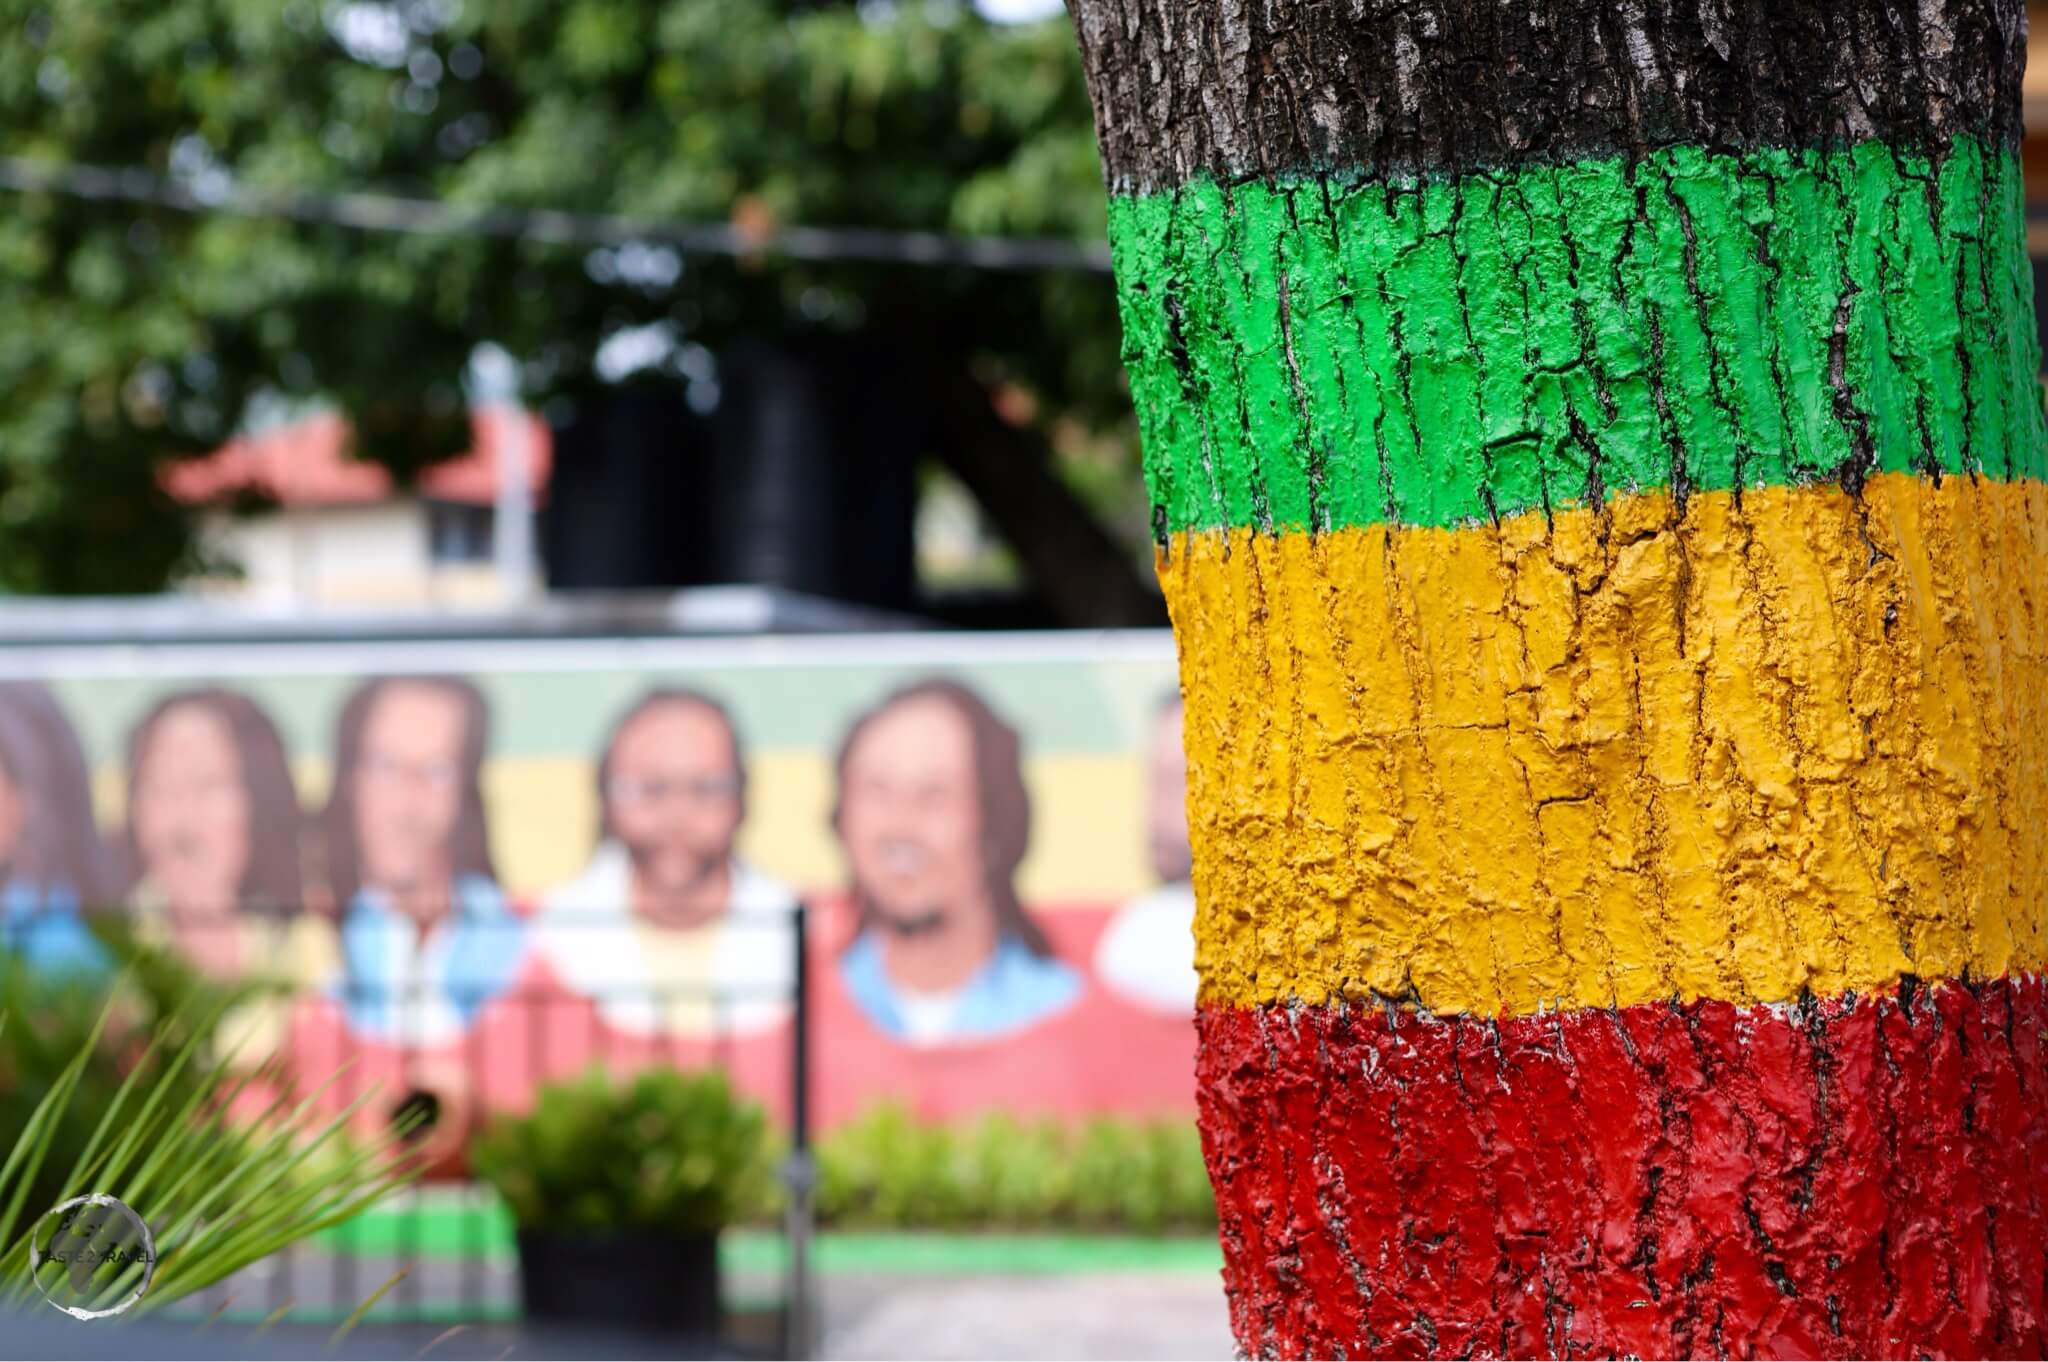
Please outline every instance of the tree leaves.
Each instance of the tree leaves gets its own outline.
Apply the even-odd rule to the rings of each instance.
[[[725,220],[746,200],[786,223],[1101,238],[1104,209],[1079,65],[1065,23],[995,27],[959,4],[787,9],[771,0],[359,0],[317,8],[304,0],[0,0],[0,108],[12,155],[47,163],[149,168],[205,200],[231,185],[326,192],[368,189],[482,205]],[[406,474],[460,446],[461,426],[446,419],[476,345],[494,341],[520,360],[528,401],[567,403],[599,384],[591,362],[605,336],[658,321],[713,352],[738,335],[862,329],[1016,380],[1097,428],[1126,429],[1113,294],[1105,277],[988,275],[967,270],[687,258],[664,281],[600,276],[587,246],[464,236],[403,235],[11,193],[0,225],[0,590],[114,591],[152,589],[191,564],[188,524],[154,489],[158,464],[220,444],[257,398],[338,403],[356,418],[361,453]]]

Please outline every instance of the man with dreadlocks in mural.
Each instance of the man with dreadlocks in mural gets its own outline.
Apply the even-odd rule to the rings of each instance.
[[[345,962],[340,988],[351,1031],[363,1038],[402,1045],[445,1044],[463,1038],[488,1003],[513,989],[525,963],[524,923],[497,884],[481,787],[481,768],[488,741],[488,712],[482,695],[468,681],[448,676],[374,678],[356,688],[337,721],[335,775],[327,810],[327,877]]]
[[[38,682],[0,682],[0,952],[40,974],[103,974],[113,966],[110,956],[86,925],[86,916],[108,906],[113,897],[111,867],[93,819],[88,769],[76,734],[54,696]]]
[[[857,934],[839,959],[840,976],[857,1006],[878,1029],[902,1042],[919,1046],[987,1039],[1033,1025],[1068,1009],[1083,992],[1079,973],[1058,958],[1019,900],[1013,881],[1029,841],[1030,810],[1017,734],[972,691],[954,681],[926,680],[899,690],[854,722],[840,751],[834,827],[848,856],[859,920]]]

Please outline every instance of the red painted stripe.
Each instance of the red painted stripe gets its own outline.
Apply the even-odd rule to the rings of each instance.
[[[2039,1356],[2048,1350],[2048,989],[2039,975],[1782,1007],[1659,1005],[1501,1020],[1438,1020],[1371,1007],[1216,1009],[1202,1014],[1202,1127],[1219,1199],[1233,1322],[1241,1345],[1254,1355]]]

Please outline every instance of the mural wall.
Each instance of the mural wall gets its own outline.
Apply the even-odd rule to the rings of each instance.
[[[1065,639],[936,636],[686,642],[599,641],[369,646],[338,644],[83,650],[12,660],[19,677],[0,684],[0,932],[39,971],[92,973],[110,965],[86,918],[116,912],[211,975],[287,980],[289,995],[239,1010],[231,1031],[250,1060],[275,1052],[337,1104],[374,1082],[389,1097],[420,1089],[474,1108],[525,1105],[537,1083],[591,1062],[721,1064],[776,1111],[787,1111],[798,901],[809,906],[803,951],[812,983],[815,1112],[826,1125],[886,1098],[938,1119],[990,1107],[1054,1115],[1192,1109],[1192,898],[1172,646],[1165,633]]]

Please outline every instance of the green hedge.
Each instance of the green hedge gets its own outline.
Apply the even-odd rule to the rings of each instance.
[[[991,1114],[959,1125],[922,1124],[899,1106],[880,1106],[819,1139],[817,1211],[822,1224],[839,1228],[1048,1229],[1152,1233],[1205,1230],[1215,1225],[1215,1204],[1192,1121],[1095,1119],[1076,1125]]]

